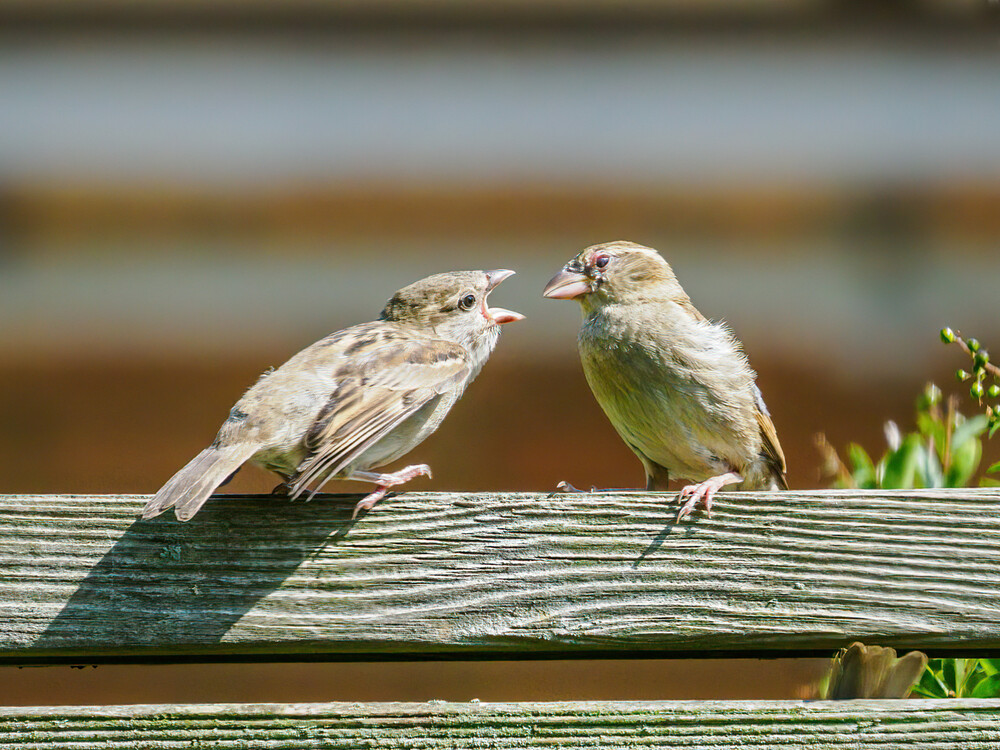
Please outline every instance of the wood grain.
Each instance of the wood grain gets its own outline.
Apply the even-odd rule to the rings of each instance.
[[[772,701],[521,703],[508,704],[450,703],[398,704],[388,703],[276,704],[19,708],[0,708],[0,746],[22,750],[71,747],[75,750],[129,750],[183,747],[252,750],[258,748],[327,749],[405,748],[684,748],[688,750],[734,748],[791,748],[873,750],[896,748],[968,750],[1000,747],[1000,700],[899,701],[826,702]]]
[[[1000,491],[974,489],[953,491],[730,493],[721,498],[710,520],[700,513],[692,523],[674,525],[672,496],[636,492],[548,496],[533,494],[405,494],[388,500],[352,525],[349,514],[355,497],[325,497],[306,504],[268,498],[218,497],[186,525],[166,515],[148,522],[135,519],[146,496],[0,496],[0,660],[12,664],[189,659],[581,656],[602,654],[689,655],[710,652],[774,655],[827,653],[855,639],[906,648],[994,651],[1000,646]]]

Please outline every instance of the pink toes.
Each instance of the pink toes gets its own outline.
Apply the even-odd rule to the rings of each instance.
[[[699,501],[703,501],[707,516],[711,517],[712,502],[717,492],[726,485],[739,483],[743,481],[743,477],[734,471],[724,474],[711,477],[701,482],[683,487],[680,491],[679,498],[690,498],[678,509],[677,522],[691,514],[697,507]]]

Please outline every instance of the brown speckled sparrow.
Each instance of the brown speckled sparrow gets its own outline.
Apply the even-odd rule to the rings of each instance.
[[[744,489],[787,489],[785,460],[775,430],[742,347],[725,325],[707,320],[691,303],[668,264],[654,249],[619,240],[589,247],[576,256],[549,282],[543,293],[548,298],[578,300],[584,313],[578,341],[584,372],[596,399],[626,444],[641,460],[647,479],[647,490],[666,490],[669,476],[695,482],[681,489],[681,498],[689,498],[679,509],[678,520],[692,512],[701,499],[709,512],[714,494],[728,484]]]
[[[434,432],[487,360],[497,342],[502,324],[524,318],[518,313],[486,305],[489,293],[513,271],[496,270],[445,273],[428,277],[399,290],[386,304],[378,320],[337,331],[303,350],[274,371],[263,375],[234,406],[213,443],[173,476],[146,505],[141,517],[151,518],[174,506],[176,517],[183,522],[194,516],[210,495],[248,461],[279,474],[284,480],[278,489],[296,498],[311,486],[310,499],[331,478],[372,482],[377,489],[357,504],[354,513],[372,508],[392,487],[431,472],[427,465],[409,466],[394,473],[381,474],[372,470],[398,459]]]

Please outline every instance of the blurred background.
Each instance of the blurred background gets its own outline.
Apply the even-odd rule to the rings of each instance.
[[[492,361],[437,434],[407,457],[435,468],[415,489],[549,490],[562,478],[581,486],[639,486],[641,467],[612,431],[586,387],[576,355],[577,305],[541,300],[544,281],[583,246],[615,238],[643,242],[663,252],[702,313],[729,322],[746,346],[787,455],[792,488],[825,487],[813,436],[822,430],[838,448],[853,439],[880,453],[884,419],[911,427],[913,402],[927,379],[962,393],[951,373],[965,361],[936,338],[943,324],[1000,343],[1000,33],[996,3],[967,0],[899,0],[880,4],[818,0],[508,0],[467,6],[445,0],[126,2],[111,0],[6,0],[0,6],[0,487],[3,493],[150,493],[210,440],[233,402],[259,374],[330,331],[373,318],[393,290],[430,273],[457,268],[511,268],[519,272],[494,295],[495,303],[527,313],[528,321],[507,328]],[[0,669],[0,703],[60,703],[240,700],[794,697],[819,673],[817,661],[273,665]],[[234,492],[269,491],[275,479],[247,469],[227,488]]]

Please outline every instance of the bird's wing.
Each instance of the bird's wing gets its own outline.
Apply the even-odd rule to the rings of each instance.
[[[754,388],[756,404],[756,418],[762,438],[762,454],[774,472],[775,479],[781,487],[787,491],[788,487],[784,475],[787,469],[785,457],[779,441],[776,430],[759,389],[755,383]]]
[[[310,454],[301,465],[291,489],[292,497],[297,496],[311,483],[324,475],[334,476],[371,446],[434,398],[460,383],[469,373],[466,351],[459,345],[439,339],[395,339],[375,347],[368,353],[351,359],[336,376],[337,386],[305,437],[305,446]]]

